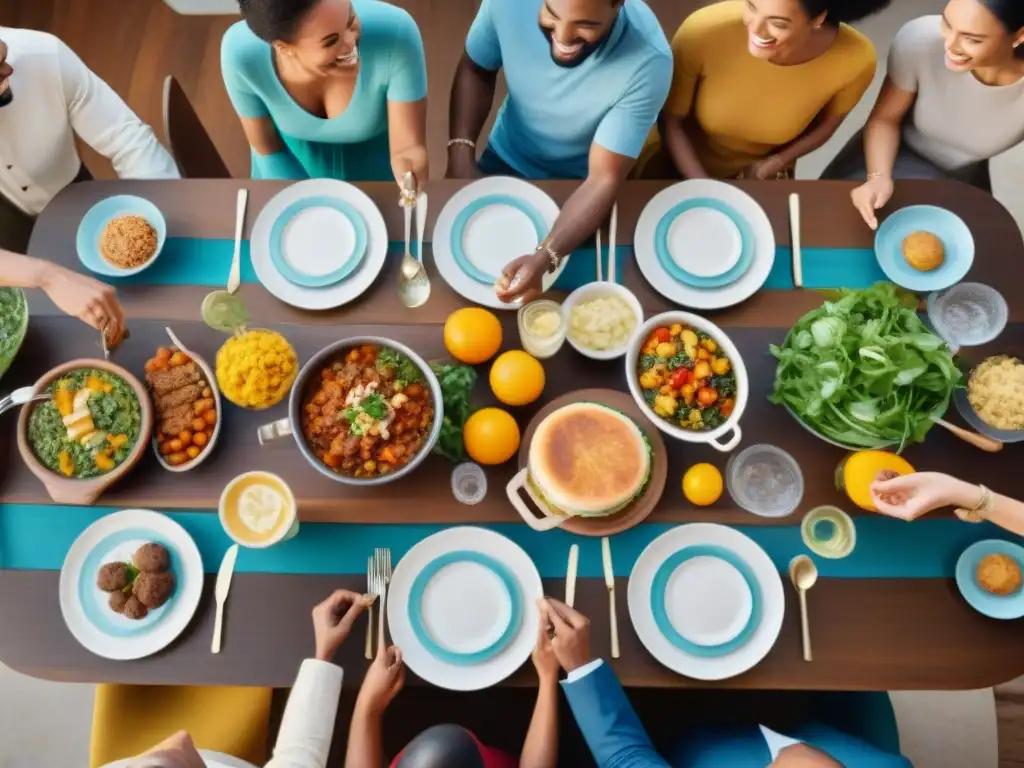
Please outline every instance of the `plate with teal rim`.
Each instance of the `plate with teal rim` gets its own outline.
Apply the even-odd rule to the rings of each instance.
[[[1020,567],[1024,569],[1024,547],[1008,541],[1000,540],[986,540],[977,542],[966,549],[958,559],[955,572],[955,580],[959,590],[966,601],[976,610],[984,615],[994,619],[1009,620],[1024,617],[1024,588],[1019,588],[1014,592],[1005,596],[997,595],[989,592],[978,584],[976,572],[982,557],[992,554],[1003,554],[1012,558]]]
[[[284,278],[297,285],[309,288],[322,288],[345,280],[359,265],[366,251],[367,239],[366,224],[361,214],[353,205],[337,197],[317,195],[295,201],[284,209],[275,220],[270,233],[270,256],[274,265]]]
[[[666,559],[656,571],[651,588],[651,610],[655,622],[666,638],[678,648],[692,655],[712,657],[732,653],[749,641],[761,619],[760,588],[755,575],[748,564],[728,548],[709,545],[698,545],[683,549]]]
[[[518,309],[518,305],[503,303],[495,294],[494,286],[507,265],[520,257],[534,253],[550,232],[559,214],[559,208],[549,195],[529,182],[516,178],[497,176],[473,181],[453,194],[441,209],[432,233],[432,254],[440,275],[454,290],[469,301],[495,309]],[[568,261],[564,258],[558,268],[542,277],[543,287],[547,291],[558,278]]]
[[[496,532],[476,527],[463,526],[446,529],[425,538],[408,550],[394,569],[387,597],[387,619],[393,642],[402,649],[404,664],[425,682],[450,690],[482,690],[497,684],[515,672],[528,659],[534,647],[541,620],[535,604],[544,594],[540,576],[532,560],[518,544]]]
[[[462,209],[455,218],[451,233],[451,248],[455,261],[463,271],[473,279],[488,286],[493,286],[498,279],[505,264],[496,262],[491,258],[490,240],[496,231],[514,233],[522,231],[528,223],[536,240],[534,247],[542,241],[546,232],[545,223],[539,211],[523,199],[508,194],[491,194],[478,198]],[[534,239],[527,233],[524,237],[523,248],[529,248]]]
[[[705,197],[686,200],[674,206],[663,215],[657,226],[655,244],[657,256],[663,268],[679,282],[698,288],[719,288],[736,282],[751,266],[754,254],[754,235],[749,223],[735,208],[715,198]]]
[[[204,574],[202,559],[192,538],[178,523],[156,512],[133,509],[112,513],[101,518],[88,527],[71,546],[65,559],[60,578],[60,605],[66,623],[73,636],[88,650],[102,657],[119,660],[137,659],[154,654],[173,642],[187,626],[196,611],[202,591]],[[164,605],[148,612],[144,618],[135,621],[115,612],[108,606],[109,594],[97,586],[97,574],[101,566],[110,562],[131,562],[134,552],[145,543],[159,543],[168,549],[176,584],[172,595]]]
[[[503,564],[492,557],[474,551],[454,551],[438,557],[421,570],[413,583],[408,604],[410,626],[423,647],[438,658],[452,664],[476,665],[493,657],[507,646],[518,630],[522,620],[522,599],[516,579]]]
[[[875,253],[880,267],[891,281],[909,290],[924,292],[945,290],[964,279],[972,266],[975,253],[975,242],[969,228],[961,218],[950,211],[936,206],[919,205],[902,208],[889,215],[879,226],[875,239]],[[930,271],[920,271],[910,266],[903,254],[902,248],[904,239],[915,232],[930,232],[943,242],[944,258],[940,267]]]
[[[705,523],[677,525],[656,538],[640,553],[631,572],[627,589],[629,615],[639,640],[658,662],[681,675],[698,680],[723,680],[743,673],[754,667],[770,652],[781,631],[786,603],[781,576],[769,556],[754,540],[727,526]],[[727,603],[720,608],[711,604],[714,599]],[[702,611],[700,616],[687,616],[687,611]],[[686,594],[697,589],[708,594]]]

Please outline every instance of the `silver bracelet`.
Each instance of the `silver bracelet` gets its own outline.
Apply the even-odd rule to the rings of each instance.
[[[474,150],[476,149],[476,143],[470,139],[462,138],[452,138],[447,143],[447,148],[449,149],[454,146],[459,145],[468,147]]]
[[[543,252],[548,257],[549,263],[547,272],[553,272],[559,267],[564,257],[553,249],[550,245],[548,239],[545,239],[537,248],[535,252]]]

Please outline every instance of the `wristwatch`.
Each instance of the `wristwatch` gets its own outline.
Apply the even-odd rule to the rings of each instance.
[[[991,507],[993,499],[993,494],[985,485],[979,485],[982,495],[980,500],[976,506],[970,510],[962,508],[955,508],[954,513],[960,520],[970,523],[979,523],[984,520]]]

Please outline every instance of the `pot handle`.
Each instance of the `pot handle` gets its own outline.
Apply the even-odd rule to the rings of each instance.
[[[519,492],[525,488],[528,469],[524,468],[513,477],[506,487],[507,495],[513,506],[527,524],[536,531],[548,531],[560,526],[565,518],[552,514],[545,504],[538,502],[538,506],[545,516],[540,518],[536,517],[523,501]],[[531,494],[531,498],[537,501]]]
[[[732,427],[733,435],[730,439],[723,443],[715,438],[709,439],[710,444],[719,451],[724,452],[730,452],[739,444],[742,438],[742,434],[739,426],[737,425]]]
[[[259,443],[262,446],[269,442],[280,438],[293,436],[294,434],[290,418],[284,418],[259,427],[257,431]]]

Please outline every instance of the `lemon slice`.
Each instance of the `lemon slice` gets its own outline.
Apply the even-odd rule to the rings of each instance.
[[[269,486],[261,485],[254,485],[244,490],[239,499],[239,517],[246,526],[255,533],[266,534],[272,531],[277,525],[285,505],[284,500],[279,492]]]

